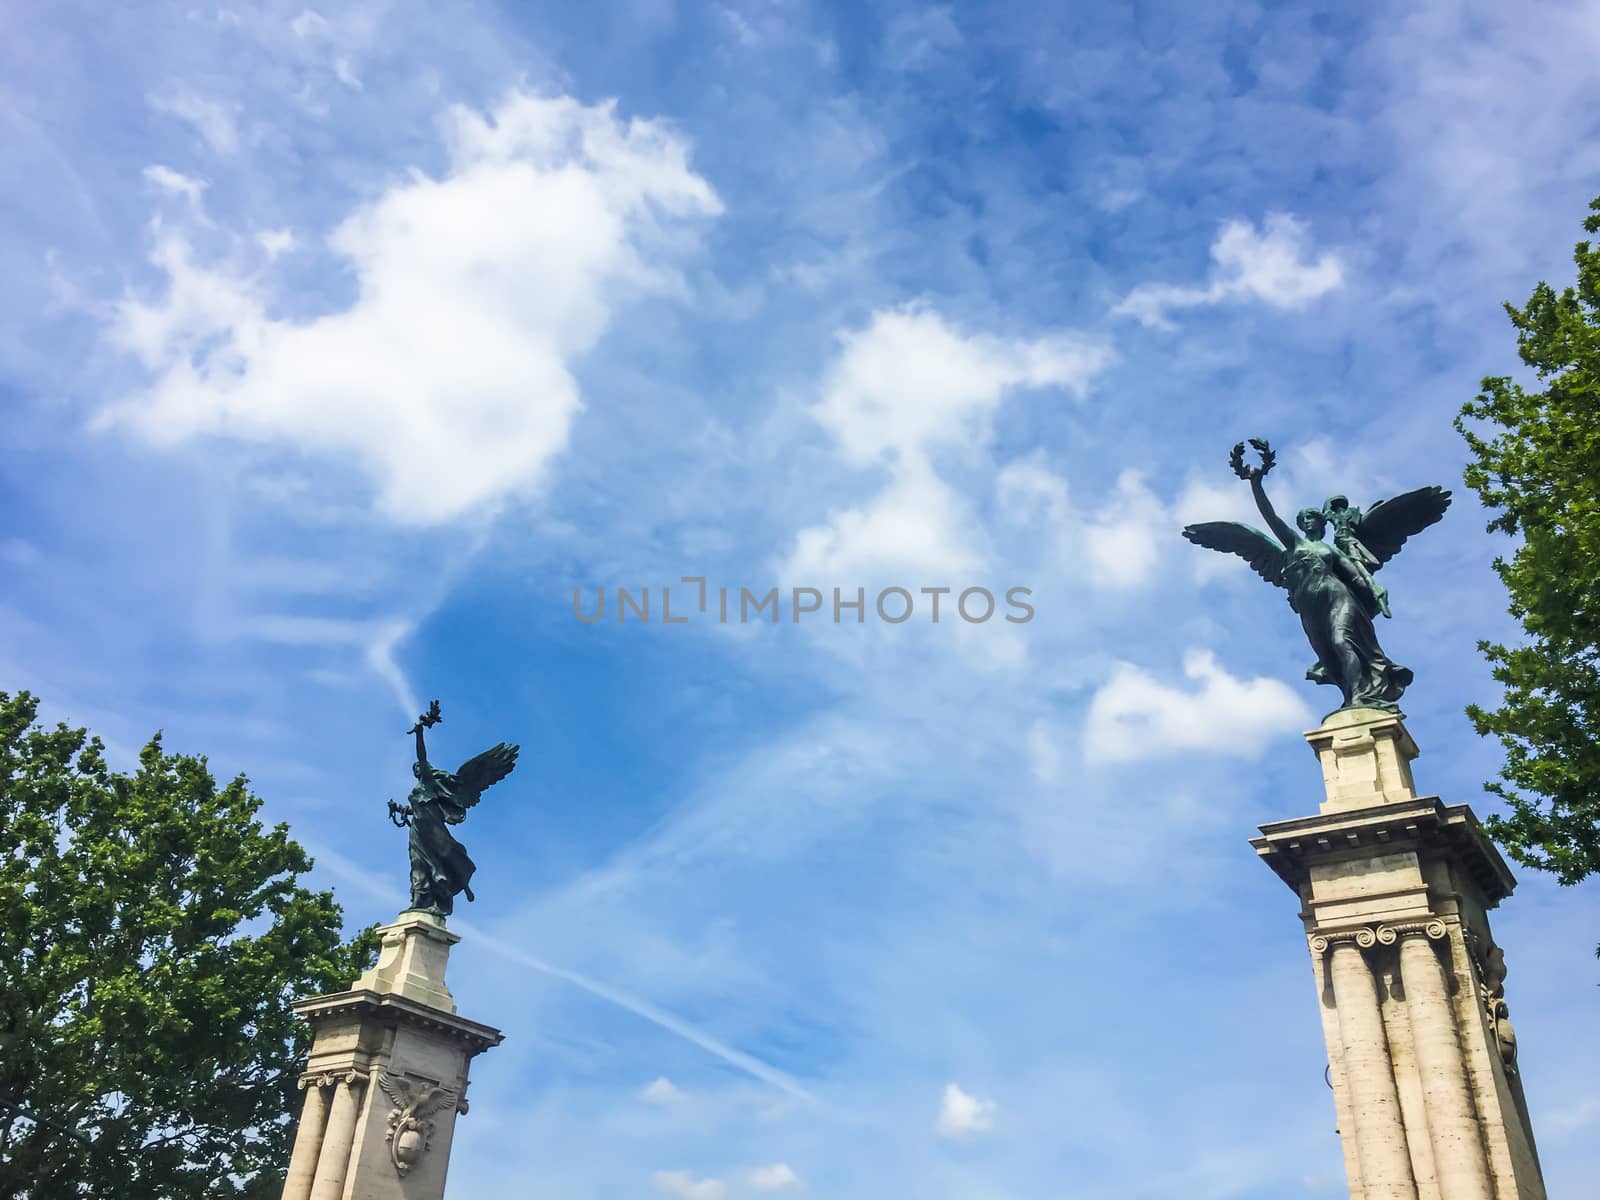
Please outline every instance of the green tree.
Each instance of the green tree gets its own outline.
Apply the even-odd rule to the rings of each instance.
[[[0,1199],[25,1200],[88,1197],[151,1200],[278,1196],[298,1108],[296,1077],[308,1043],[290,1000],[347,987],[376,946],[372,930],[343,942],[340,910],[328,892],[312,892],[296,881],[312,862],[281,824],[268,831],[255,819],[260,803],[241,777],[219,789],[203,758],[165,753],[158,734],[142,751],[137,771],[127,776],[108,769],[101,742],[81,729],[36,726],[37,699],[0,692]]]
[[[1488,828],[1519,862],[1554,873],[1566,885],[1600,872],[1600,250],[1585,240],[1576,246],[1577,284],[1558,293],[1541,281],[1523,309],[1507,304],[1521,360],[1533,371],[1542,390],[1528,390],[1506,377],[1485,378],[1476,399],[1466,404],[1455,422],[1474,456],[1464,478],[1494,515],[1487,528],[1522,538],[1511,558],[1494,562],[1527,637],[1521,646],[1479,643],[1505,693],[1497,710],[1473,706],[1467,711],[1480,734],[1498,736],[1506,752],[1500,782],[1488,785],[1508,805],[1509,815],[1489,819]],[[1583,224],[1589,233],[1600,232],[1600,198]]]

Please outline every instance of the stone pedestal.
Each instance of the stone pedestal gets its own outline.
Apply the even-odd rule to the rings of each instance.
[[[460,939],[435,915],[409,911],[379,931],[382,941],[378,963],[347,991],[302,1001],[293,1007],[315,1028],[314,1042],[301,1081],[305,1099],[282,1200],[442,1200],[455,1119],[467,1111],[468,1066],[473,1057],[503,1040],[499,1030],[460,1017],[443,978],[450,947]]]
[[[1419,752],[1398,714],[1371,709],[1337,711],[1306,736],[1322,765],[1326,796],[1318,815],[1265,825],[1251,845],[1300,899],[1328,1052],[1331,1079],[1352,1200],[1544,1200],[1545,1192],[1516,1062],[1516,1048],[1504,997],[1505,961],[1489,930],[1488,913],[1515,888],[1512,874],[1468,807],[1416,795],[1410,764]]]

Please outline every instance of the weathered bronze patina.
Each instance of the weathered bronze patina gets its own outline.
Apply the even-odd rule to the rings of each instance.
[[[452,912],[455,894],[464,892],[469,902],[475,898],[469,884],[476,868],[462,845],[451,834],[446,826],[460,824],[486,788],[505,778],[513,770],[520,747],[502,742],[470,759],[453,773],[431,766],[427,758],[424,731],[443,720],[438,699],[408,732],[415,735],[417,760],[412,770],[418,781],[404,806],[389,801],[389,817],[396,826],[409,829],[411,909],[446,916]]]
[[[1186,526],[1182,535],[1197,545],[1242,556],[1263,579],[1288,591],[1288,598],[1317,657],[1306,678],[1339,687],[1345,707],[1369,707],[1393,710],[1414,674],[1389,659],[1377,640],[1374,618],[1391,615],[1387,591],[1373,575],[1400,551],[1407,538],[1439,520],[1450,504],[1451,492],[1432,485],[1372,504],[1364,513],[1341,495],[1332,496],[1322,508],[1301,508],[1292,527],[1279,517],[1266,496],[1262,481],[1276,460],[1270,445],[1263,438],[1248,441],[1262,457],[1258,467],[1245,465],[1245,443],[1236,444],[1230,461],[1234,472],[1250,484],[1258,509],[1276,538],[1239,522],[1208,522]],[[1333,543],[1322,540],[1332,526]]]

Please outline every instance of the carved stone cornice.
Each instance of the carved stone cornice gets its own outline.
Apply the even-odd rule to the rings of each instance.
[[[381,993],[366,988],[347,991],[304,1000],[293,1005],[293,1010],[315,1027],[343,1018],[353,1017],[394,1026],[404,1024],[424,1028],[465,1044],[473,1056],[501,1043],[504,1035],[497,1029],[415,1001],[394,993]]]
[[[1337,811],[1261,825],[1261,837],[1250,839],[1258,854],[1289,887],[1298,893],[1314,865],[1366,858],[1404,850],[1442,855],[1460,866],[1477,886],[1490,909],[1512,892],[1516,883],[1498,850],[1487,837],[1468,805],[1445,805],[1436,797],[1421,797],[1415,800]]]

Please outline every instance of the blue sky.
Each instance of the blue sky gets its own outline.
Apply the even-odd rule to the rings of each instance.
[[[523,761],[462,830],[480,869],[450,981],[464,1011],[509,1035],[475,1070],[472,1113],[459,1125],[449,1194],[725,1199],[774,1194],[943,1200],[1344,1194],[1320,1031],[1294,900],[1245,844],[1258,823],[1313,812],[1321,782],[1300,734],[1336,701],[1300,678],[1308,650],[1278,595],[1178,538],[1185,521],[1248,515],[1225,456],[1238,437],[1268,435],[1281,451],[1269,488],[1282,506],[1459,481],[1464,449],[1448,422],[1482,376],[1515,365],[1501,302],[1568,278],[1581,215],[1600,186],[1600,19],[1584,4],[1332,5],[905,5],[596,3],[12,7],[0,16],[0,400],[6,408],[0,469],[0,687],[29,687],[127,758],[153,730],[253,783],[314,853],[354,924],[387,918],[403,903],[404,839],[383,816],[408,785],[406,727],[429,697],[442,698],[441,762],[516,739]],[[1418,675],[1406,702],[1421,789],[1483,810],[1497,758],[1461,711],[1494,695],[1475,640],[1512,634],[1474,497],[1458,488],[1455,509],[1390,567],[1385,647]],[[1550,1192],[1572,1195],[1598,1171],[1593,886],[1562,890],[1529,871],[1496,922]],[[1032,622],[581,623],[572,590],[675,586],[684,575],[743,588],[1031,587]]]

